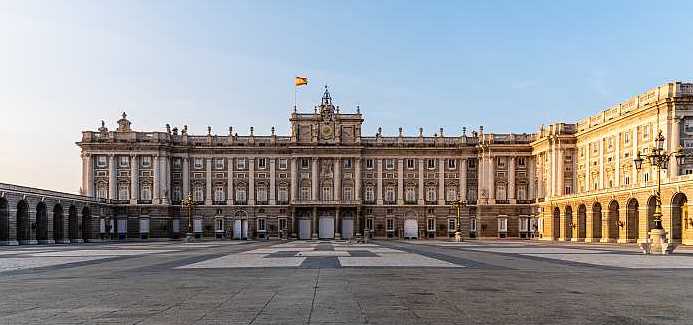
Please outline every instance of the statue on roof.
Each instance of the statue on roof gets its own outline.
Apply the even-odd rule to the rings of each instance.
[[[127,118],[127,114],[124,112],[122,114],[122,118],[117,122],[118,124],[117,132],[128,132],[132,131],[131,128],[131,123]]]
[[[333,105],[331,96],[329,92],[328,87],[329,86],[325,85],[325,90],[321,101],[320,110],[320,114],[323,120],[331,120],[334,118],[335,112],[335,106]]]

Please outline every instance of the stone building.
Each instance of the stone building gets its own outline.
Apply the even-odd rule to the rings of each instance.
[[[490,134],[478,131],[446,137],[443,129],[429,137],[420,128],[418,136],[405,136],[401,129],[397,136],[384,136],[380,128],[374,136],[362,135],[363,114],[357,109],[351,113],[340,112],[326,88],[320,104],[310,113],[293,112],[290,116],[291,130],[290,135],[276,135],[273,127],[270,135],[256,135],[252,127],[248,135],[239,135],[230,127],[227,135],[216,135],[208,128],[208,135],[189,135],[186,126],[181,129],[167,127],[165,132],[135,131],[124,113],[115,131],[110,131],[103,125],[98,131],[86,131],[82,133],[83,189],[87,196],[108,200],[112,208],[111,229],[122,238],[174,238],[186,233],[189,224],[197,237],[238,238],[350,238],[367,230],[373,238],[448,238],[456,230],[456,210],[451,204],[461,199],[467,204],[462,209],[462,229],[467,236],[486,238],[528,238],[532,235],[532,203],[535,197],[532,150],[529,144],[535,137],[530,134]],[[189,192],[196,203],[191,213],[180,204]]]

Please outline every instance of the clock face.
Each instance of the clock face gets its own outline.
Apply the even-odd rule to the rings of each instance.
[[[327,140],[331,139],[333,135],[333,131],[332,127],[328,125],[324,125],[321,129],[322,138]]]

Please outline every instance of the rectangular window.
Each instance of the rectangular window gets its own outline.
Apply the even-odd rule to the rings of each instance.
[[[454,218],[449,218],[448,221],[448,230],[449,232],[453,232],[456,231],[456,219]]]
[[[141,200],[143,200],[148,201],[152,199],[151,186],[147,184],[148,185],[142,185],[141,189],[140,190],[140,194]]]
[[[125,156],[120,156],[119,162],[119,166],[122,167],[128,167],[129,165],[129,158],[131,157]]]
[[[522,232],[528,232],[529,230],[529,218],[525,217],[520,217],[519,220],[519,231]]]
[[[508,232],[507,231],[507,218],[499,218],[498,221],[498,231],[502,233]]]
[[[129,198],[129,184],[119,184],[118,193],[118,200],[128,200]]]
[[[432,232],[436,231],[435,230],[435,219],[433,218],[428,218],[427,221],[427,231]]]
[[[175,158],[173,161],[173,165],[174,169],[181,169],[182,167],[182,160],[179,158]]]
[[[394,169],[394,159],[386,159],[385,162],[385,167],[387,170],[391,170]]]
[[[258,168],[260,169],[264,169],[266,168],[267,160],[264,158],[258,158]]]
[[[433,159],[427,159],[427,168],[430,169],[434,169],[435,167],[435,160]]]
[[[436,189],[432,187],[430,187],[426,189],[426,201],[431,202],[432,202],[436,201]]]
[[[374,200],[374,188],[371,186],[365,188],[365,201],[368,202],[373,202]]]
[[[518,157],[517,160],[517,165],[520,167],[524,167],[526,166],[526,162],[524,157]]]
[[[467,166],[469,169],[473,169],[476,168],[476,160],[472,159],[467,159]]]
[[[216,218],[215,221],[215,231],[218,232],[222,232],[223,230],[223,218]]]
[[[497,168],[500,169],[504,169],[506,166],[505,158],[499,157],[497,159]]]
[[[353,191],[352,187],[346,187],[344,188],[343,189],[343,199],[346,201],[353,201]]]
[[[225,191],[224,186],[217,186],[215,189],[214,197],[215,197],[214,201],[219,202],[221,202],[225,200]]]
[[[224,169],[224,160],[219,158],[215,159],[215,169]]]
[[[283,187],[281,188],[279,188],[278,194],[278,198],[279,202],[288,202],[288,192],[287,188]]]
[[[350,159],[346,159],[345,161],[344,159],[343,165],[345,169],[351,169],[352,167],[352,160]]]
[[[107,161],[107,157],[102,155],[98,155],[96,159],[97,163],[97,167],[102,168],[103,168],[107,167],[108,163]]]
[[[245,170],[247,165],[247,162],[245,158],[240,158],[235,162],[237,162],[236,166],[238,170]]]
[[[236,195],[235,200],[237,203],[244,204],[247,202],[247,193],[245,188],[241,188],[236,190]]]
[[[406,162],[407,165],[407,169],[414,169],[415,167],[415,160],[413,159],[407,159]]]
[[[279,169],[282,170],[286,170],[288,165],[287,159],[279,159]]]
[[[446,201],[450,202],[459,200],[458,199],[457,196],[457,192],[455,188],[451,187],[447,189],[447,194]]]
[[[287,219],[285,218],[279,218],[278,221],[279,230],[287,230]]]
[[[455,169],[456,167],[456,160],[454,159],[448,159],[448,169]]]
[[[309,159],[301,159],[301,168],[304,169],[309,169],[310,167],[310,163]]]
[[[412,187],[408,187],[405,192],[405,198],[406,202],[411,203],[417,202],[416,201],[416,193],[414,188]]]
[[[258,188],[257,193],[257,201],[260,202],[267,202],[268,200],[268,193],[267,189],[263,187],[264,188]]]
[[[374,163],[373,159],[367,159],[366,162],[366,169],[373,169]]]
[[[391,203],[395,201],[395,191],[393,187],[387,187],[386,190],[385,195],[385,199],[386,201]]]
[[[264,218],[258,218],[257,227],[259,232],[265,232],[266,230],[266,223]]]
[[[477,230],[477,222],[476,218],[471,218],[470,221],[470,232],[476,232]]]
[[[389,232],[393,232],[394,230],[394,219],[390,218],[386,219],[386,230]]]
[[[202,186],[198,185],[193,188],[193,200],[196,202],[200,202],[204,201],[204,189]]]
[[[332,199],[332,188],[330,187],[323,187],[322,190],[322,200],[325,201],[331,201]]]
[[[194,169],[202,169],[203,167],[203,159],[199,158],[195,158],[194,161]]]

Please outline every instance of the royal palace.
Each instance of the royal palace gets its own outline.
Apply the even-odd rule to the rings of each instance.
[[[658,181],[661,185],[662,222],[671,242],[693,244],[693,218],[689,218],[687,196],[693,195],[693,161],[670,159],[665,169],[656,169],[646,162],[638,169],[633,160],[653,147],[660,129],[665,139],[664,150],[693,149],[693,84],[671,81],[575,123],[556,123],[540,127],[535,133],[501,134],[462,128],[452,135],[441,129],[431,135],[419,129],[418,135],[384,135],[380,129],[375,135],[362,135],[363,116],[358,107],[351,112],[340,112],[327,89],[313,112],[291,112],[289,135],[256,135],[252,127],[247,135],[238,135],[231,127],[221,135],[208,128],[207,135],[188,135],[187,126],[179,128],[166,125],[165,131],[137,131],[124,113],[115,130],[109,130],[104,123],[96,131],[84,131],[77,145],[82,149],[82,195],[72,195],[5,184],[0,185],[0,244],[22,244],[111,239],[178,239],[191,232],[197,238],[260,239],[290,238],[305,239],[348,239],[359,235],[379,239],[446,239],[454,235],[459,223],[464,238],[533,238],[545,240],[634,243],[644,241],[652,225]]]

